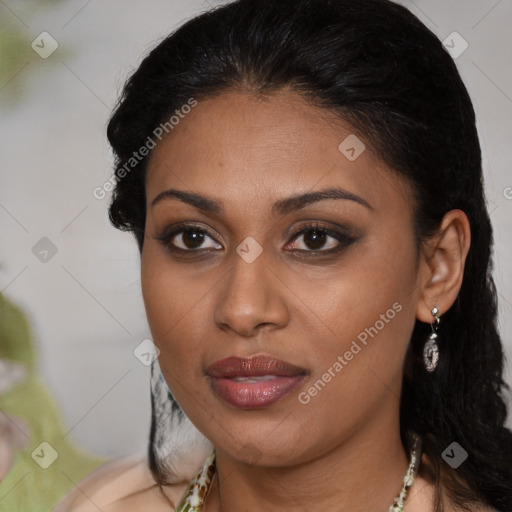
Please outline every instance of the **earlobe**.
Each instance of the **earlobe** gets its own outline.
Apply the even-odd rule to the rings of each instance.
[[[420,274],[422,278],[420,298],[418,303],[416,316],[421,322],[432,323],[432,308],[437,307],[441,316],[454,304],[462,284],[465,263],[470,245],[470,225],[466,214],[460,209],[450,211],[445,215],[438,231],[425,245],[422,251],[422,256]]]

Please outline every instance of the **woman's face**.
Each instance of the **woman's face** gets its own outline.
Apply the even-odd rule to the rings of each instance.
[[[263,100],[246,93],[231,92],[196,104],[187,115],[183,114],[168,136],[153,150],[146,181],[147,216],[142,261],[142,290],[153,341],[160,350],[159,363],[172,392],[190,420],[222,451],[239,460],[259,459],[261,465],[285,465],[303,462],[328,452],[362,430],[397,426],[403,360],[420,298],[417,255],[412,226],[412,194],[407,184],[360,144],[349,125],[307,103],[298,94],[284,90]],[[329,189],[339,191],[326,200],[307,196]],[[154,199],[172,188],[176,193]],[[251,363],[243,360],[262,355]]]

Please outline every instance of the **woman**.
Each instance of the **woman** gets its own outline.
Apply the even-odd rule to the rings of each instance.
[[[406,9],[387,0],[239,0],[191,20],[153,49],[130,79],[107,129],[117,159],[116,184],[109,216],[116,227],[134,232],[141,254],[141,284],[149,324],[159,355],[152,377],[153,427],[148,459],[128,459],[107,464],[78,486],[56,510],[199,510],[208,511],[273,510],[399,511],[512,511],[512,433],[506,429],[502,348],[496,328],[496,295],[490,271],[492,232],[483,192],[480,148],[471,101],[454,63],[437,38]],[[191,420],[193,429],[179,429]]]

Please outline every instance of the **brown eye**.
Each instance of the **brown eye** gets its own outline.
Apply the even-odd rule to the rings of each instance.
[[[304,253],[316,256],[332,254],[338,252],[352,244],[357,238],[346,233],[328,228],[318,224],[312,224],[302,228],[301,230],[294,234],[290,242],[286,245],[286,249],[299,253]],[[184,253],[205,253],[222,249],[221,245],[202,227],[195,225],[178,225],[153,238],[161,242],[170,252]]]
[[[300,252],[323,253],[328,254],[337,252],[348,246],[355,241],[355,238],[340,231],[336,231],[326,227],[317,224],[313,224],[304,227],[297,233],[294,234],[291,242],[287,244],[286,248]]]
[[[209,236],[206,230],[197,226],[192,226],[182,227],[176,227],[169,232],[166,232],[156,237],[155,238],[164,244],[168,249],[172,251],[193,252],[205,249],[205,250],[218,249],[223,248],[213,238]]]
[[[300,236],[303,240],[302,245],[305,247],[296,247],[299,249],[303,249],[318,250],[323,247],[329,249],[337,245],[337,240],[327,234],[321,230],[313,229],[315,230],[310,230]],[[324,247],[329,238],[330,240],[330,246]]]
[[[178,241],[181,236],[181,244],[183,245],[182,249],[196,249],[200,247],[204,242],[205,237],[205,233],[198,230],[192,229],[188,229],[174,235],[173,239],[178,239]]]

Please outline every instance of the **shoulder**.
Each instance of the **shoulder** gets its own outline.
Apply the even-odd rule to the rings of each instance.
[[[100,509],[104,512],[125,512],[138,511],[149,508],[154,512],[174,510],[175,505],[179,502],[187,487],[188,482],[182,482],[170,485],[159,486],[154,479],[148,464],[147,456],[141,454],[110,461],[104,464],[80,482],[65,496],[61,500],[52,512],[96,512]]]

